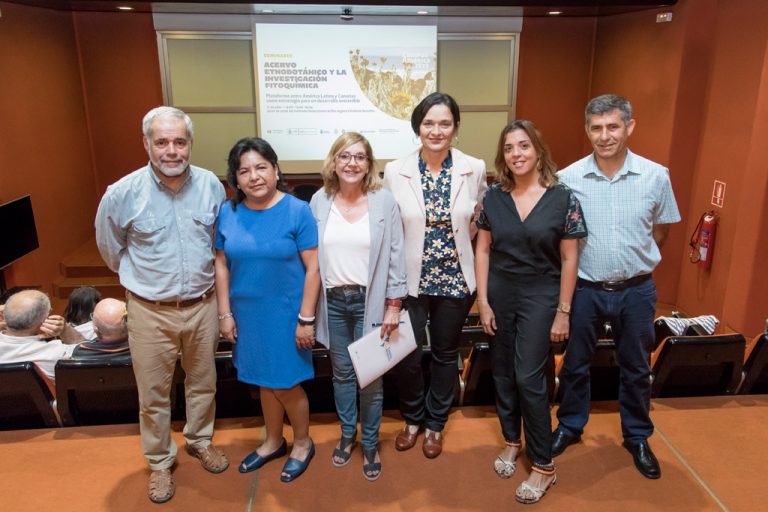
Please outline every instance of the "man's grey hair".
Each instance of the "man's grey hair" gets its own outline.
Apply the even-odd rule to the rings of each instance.
[[[42,292],[34,293],[34,298],[30,303],[28,308],[20,308],[12,296],[9,299],[4,310],[4,316],[8,329],[15,331],[28,331],[37,328],[42,325],[48,316],[51,310],[51,306],[50,299]]]
[[[621,118],[625,125],[632,119],[632,107],[629,101],[621,96],[611,94],[607,94],[596,97],[589,102],[585,110],[585,122],[588,127],[591,115],[603,115],[611,112],[615,110],[619,111]]]
[[[193,140],[193,123],[190,117],[183,111],[174,107],[166,106],[160,106],[149,111],[144,117],[142,123],[142,127],[144,136],[150,139],[152,135],[152,122],[159,117],[174,117],[183,120],[186,126],[188,139]]]

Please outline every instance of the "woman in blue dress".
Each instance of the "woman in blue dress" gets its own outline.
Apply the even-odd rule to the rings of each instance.
[[[314,455],[314,445],[309,435],[309,410],[307,397],[300,383],[313,378],[312,349],[314,342],[314,314],[320,286],[317,252],[317,226],[308,204],[278,189],[281,178],[275,152],[267,142],[258,138],[246,138],[237,142],[229,153],[227,180],[235,193],[228,206],[220,209],[217,226],[215,270],[221,335],[234,344],[233,356],[239,380],[259,387],[266,432],[265,442],[242,461],[239,470],[243,473],[257,469],[266,463],[287,453],[287,443],[282,434],[284,414],[287,414],[293,429],[294,439],[290,457],[283,467],[281,481],[290,482],[303,473]]]

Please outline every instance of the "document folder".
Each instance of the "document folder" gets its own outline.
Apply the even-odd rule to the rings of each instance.
[[[359,386],[362,389],[392,368],[410,353],[416,349],[415,337],[407,310],[401,312],[399,327],[391,333],[389,337],[381,339],[381,326],[347,346],[356,373]]]

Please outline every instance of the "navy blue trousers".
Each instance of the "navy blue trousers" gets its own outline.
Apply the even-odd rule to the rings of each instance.
[[[639,284],[620,291],[609,291],[597,289],[578,283],[574,295],[571,314],[570,335],[559,380],[562,391],[562,400],[558,411],[559,429],[570,435],[581,435],[589,417],[590,399],[590,367],[599,328],[604,321],[610,321],[614,331],[617,357],[620,368],[619,401],[623,439],[630,444],[636,444],[645,440],[653,434],[653,425],[649,415],[651,387],[650,357],[654,342],[653,324],[656,302],[656,289],[654,281],[650,279]]]

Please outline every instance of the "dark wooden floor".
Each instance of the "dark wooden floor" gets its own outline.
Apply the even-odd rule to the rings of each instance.
[[[220,511],[473,511],[526,509],[512,500],[515,487],[529,474],[528,462],[522,456],[517,476],[503,481],[493,473],[492,463],[502,442],[494,409],[475,407],[454,410],[445,432],[445,453],[434,461],[424,458],[418,447],[406,453],[395,452],[392,441],[401,424],[395,412],[386,414],[381,430],[382,478],[374,484],[363,480],[359,447],[348,467],[336,469],[329,460],[339,432],[334,415],[314,415],[311,430],[318,452],[306,474],[290,485],[278,481],[282,459],[248,475],[239,475],[235,466],[243,456],[256,447],[263,433],[261,418],[217,422],[216,442],[224,447],[233,463],[231,469],[217,476],[206,472],[184,451],[180,425],[175,426],[174,438],[181,448],[175,473],[177,491],[175,499],[160,507],[146,500],[147,470],[140,451],[137,425],[1,432],[0,494],[3,510],[18,512],[46,510],[67,511],[213,510]],[[629,455],[621,446],[620,425],[614,403],[597,403],[582,441],[557,459],[558,483],[534,510],[579,511],[764,511],[768,493],[762,468],[768,456],[768,395],[654,400],[652,414],[657,428],[651,443],[662,465],[662,479],[655,481],[645,479],[635,470]]]

